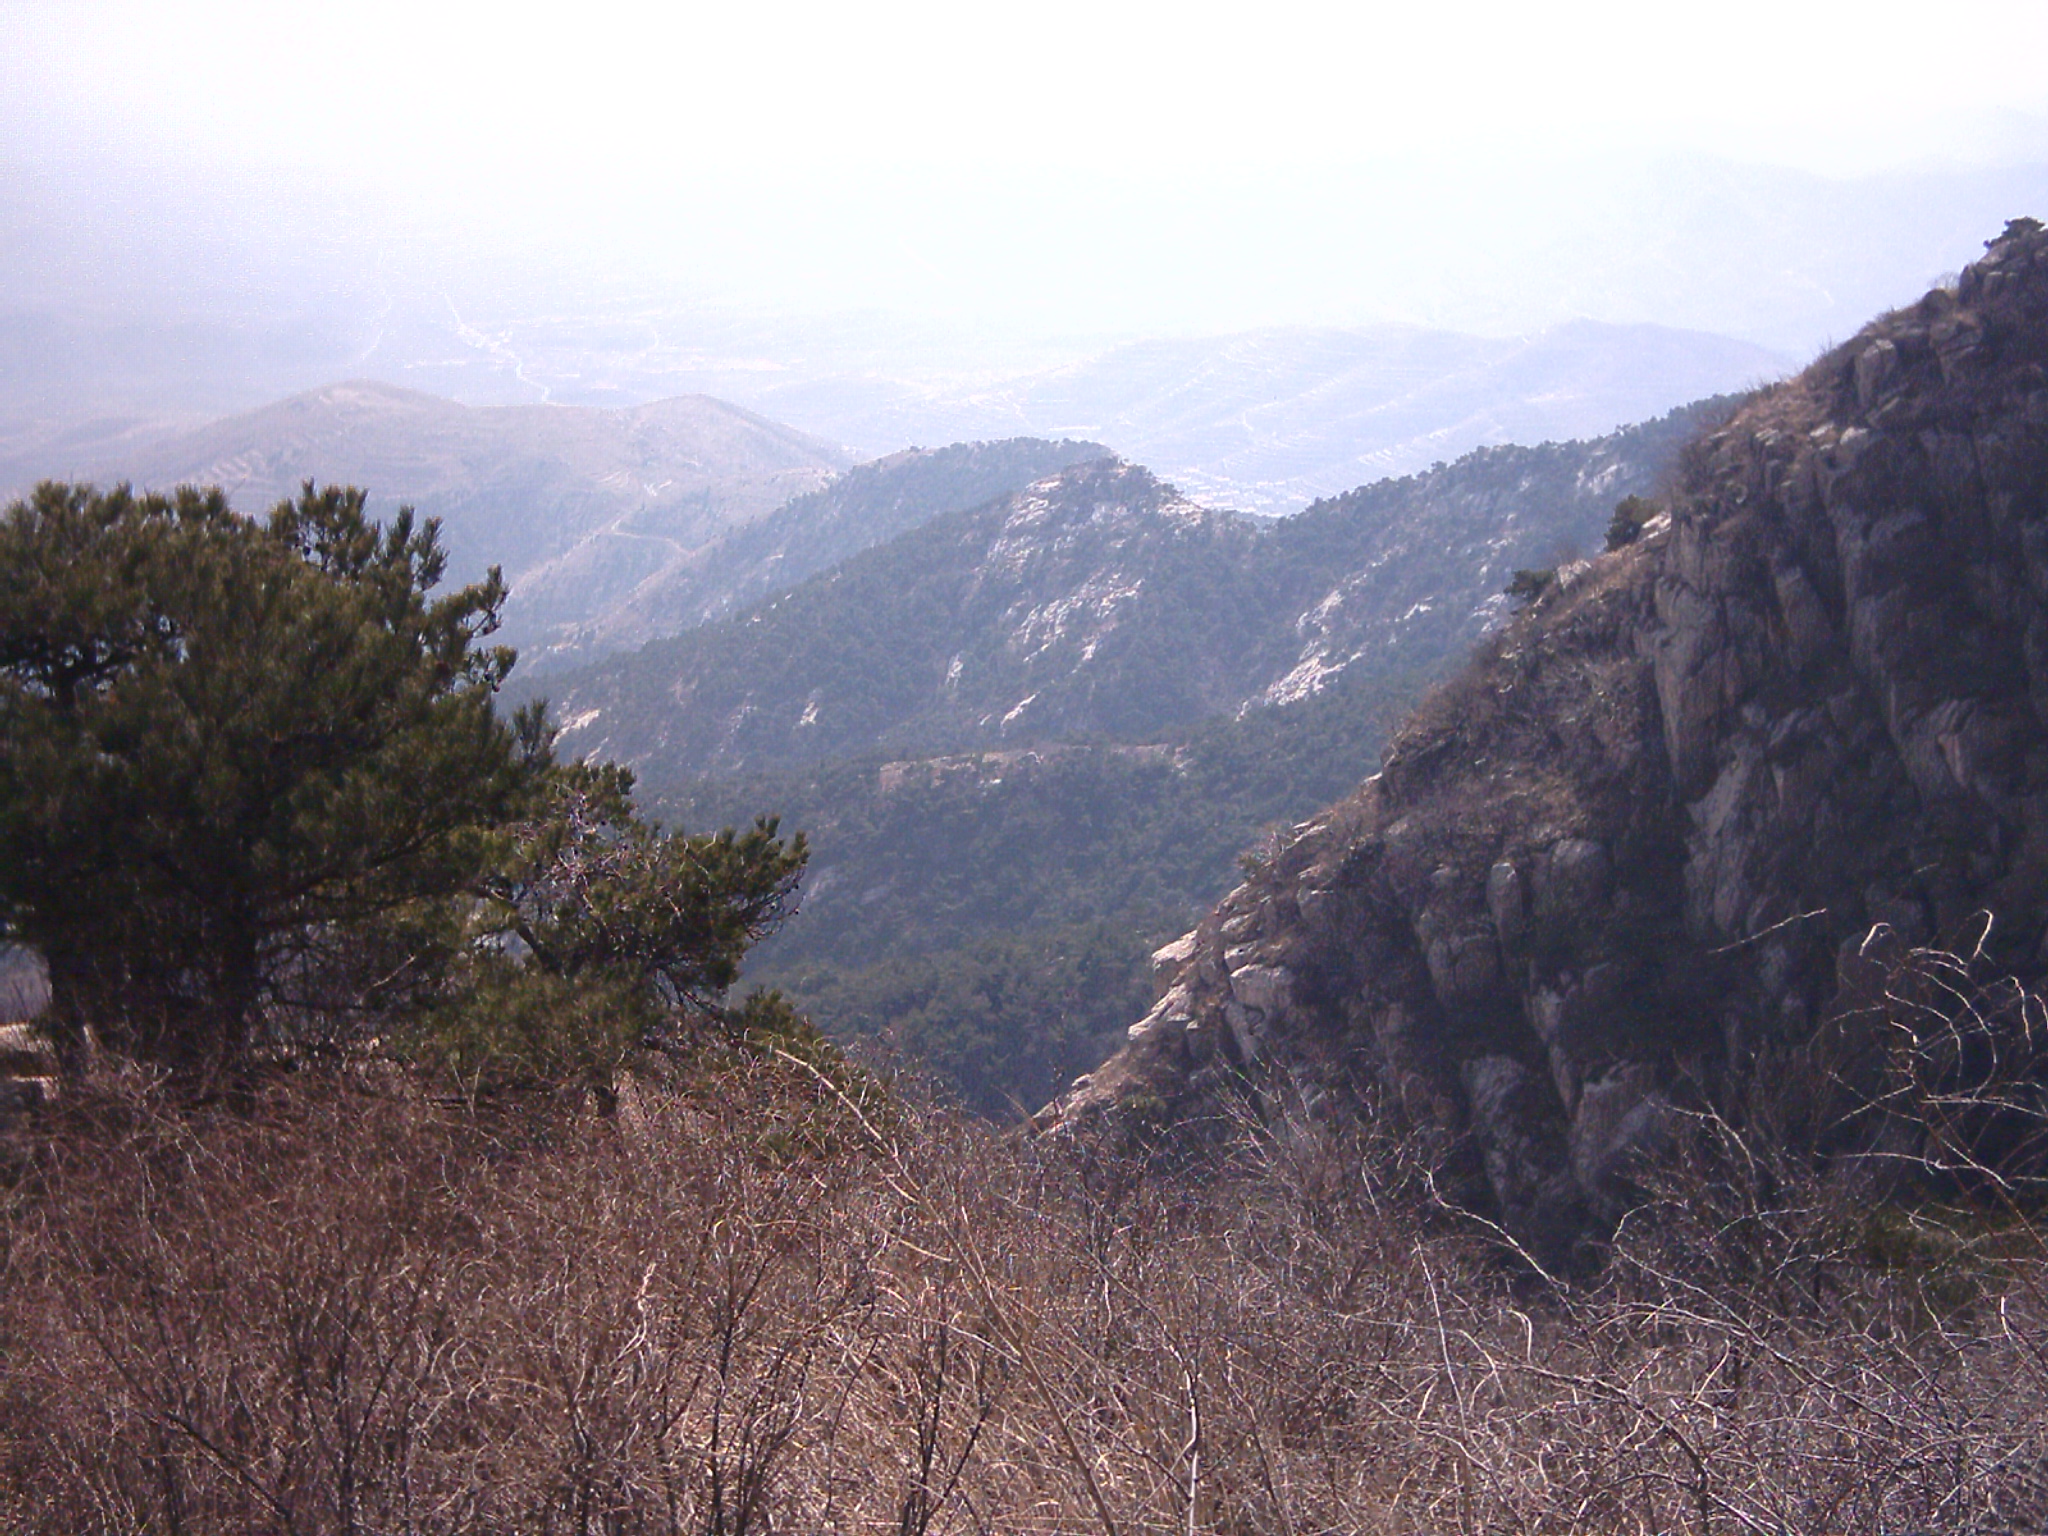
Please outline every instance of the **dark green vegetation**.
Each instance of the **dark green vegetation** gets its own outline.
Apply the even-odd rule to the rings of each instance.
[[[1094,731],[1127,741],[1219,711],[1241,696],[1234,680],[1211,687],[1190,663],[1226,644],[1209,614],[1233,611],[1249,600],[1248,571],[1217,546],[1250,546],[1256,524],[1188,505],[1141,470],[1107,461],[1069,471],[1051,489],[934,521],[738,617],[699,629],[562,681],[555,694],[566,737],[595,752],[670,776],[693,773],[769,770],[866,754],[927,755],[1016,740],[1068,739]]]
[[[558,708],[577,747],[634,762],[660,814],[688,826],[740,823],[769,808],[810,835],[815,857],[798,916],[756,954],[749,974],[787,990],[837,1036],[881,1034],[993,1114],[1036,1102],[1100,1059],[1145,1002],[1146,956],[1234,882],[1238,855],[1270,829],[1300,820],[1369,776],[1398,713],[1465,654],[1504,606],[1497,590],[1515,563],[1597,543],[1620,493],[1655,488],[1688,432],[1727,406],[1713,401],[1596,442],[1485,450],[1424,476],[1367,487],[1274,524],[1195,508],[1139,470],[1106,462],[1081,466],[1025,495],[931,521],[746,614],[560,681]]]
[[[740,951],[778,918],[804,860],[802,840],[780,841],[771,824],[710,838],[662,835],[634,817],[627,771],[559,763],[537,714],[508,725],[493,707],[513,654],[486,644],[505,593],[499,575],[433,599],[445,566],[436,525],[403,512],[385,529],[367,520],[361,493],[311,487],[258,522],[232,513],[218,490],[146,496],[48,484],[0,518],[0,937],[31,944],[48,963],[52,1029],[75,1058],[92,1032],[104,1046],[204,1078],[246,1065],[257,1051],[303,1047],[395,1026],[433,1046],[441,1022],[596,1010],[614,1040],[588,1059],[594,1070],[639,1032],[710,1000],[732,979]],[[489,1067],[489,1042],[466,1024],[456,1030],[473,1077]]]
[[[788,824],[805,827],[814,853],[797,916],[749,957],[750,978],[786,991],[837,1036],[883,1039],[910,1065],[937,1072],[979,1110],[1008,1119],[1019,1104],[1033,1110],[1114,1046],[1151,999],[1147,956],[1238,879],[1237,857],[1267,830],[1307,815],[1370,773],[1391,716],[1343,677],[1315,699],[1201,725],[1176,745],[1075,744],[899,763],[844,763],[741,780],[700,781],[657,796],[651,809],[688,825],[726,825],[775,804]]]
[[[1617,504],[1607,531],[1605,547],[1608,553],[1635,543],[1649,522],[1657,515],[1659,509],[1654,501],[1639,495],[1629,495]]]
[[[544,1083],[586,1078],[601,1084],[639,1046],[690,1046],[692,1032],[713,1018],[742,1034],[771,1020],[756,998],[731,1013],[720,1006],[747,949],[782,919],[807,855],[802,837],[780,840],[773,818],[759,819],[747,831],[691,836],[665,834],[635,815],[632,774],[614,765],[551,762],[551,741],[536,715],[520,717],[525,757],[542,767],[520,819],[494,829],[490,855],[461,894],[461,940],[443,984],[416,1004],[418,1019],[399,1028],[468,1082],[515,1080]],[[770,1005],[776,1033],[806,1033],[808,1027]]]

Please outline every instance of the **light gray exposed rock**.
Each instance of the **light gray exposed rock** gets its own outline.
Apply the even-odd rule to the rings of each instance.
[[[1240,967],[1231,973],[1230,982],[1232,994],[1238,1002],[1268,1018],[1276,1017],[1285,1011],[1292,999],[1293,977],[1282,967],[1253,964]]]
[[[1128,1028],[1128,1038],[1134,1042],[1142,1042],[1165,1034],[1183,1032],[1193,1015],[1191,992],[1184,986],[1175,986],[1165,993],[1143,1019]]]
[[[1155,983],[1162,988],[1172,983],[1185,970],[1197,952],[1197,935],[1191,932],[1161,947],[1151,955],[1151,965]]]
[[[1265,1055],[1265,1044],[1292,1004],[1294,978],[1285,968],[1267,965],[1247,964],[1231,971],[1229,979],[1230,1000],[1224,1011],[1244,1064],[1258,1062]]]

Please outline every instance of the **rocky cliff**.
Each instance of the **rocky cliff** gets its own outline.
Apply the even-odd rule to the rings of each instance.
[[[1399,731],[1377,776],[1288,839],[1197,928],[1156,957],[1161,997],[1119,1054],[1040,1117],[1067,1126],[1120,1115],[1191,1125],[1233,1083],[1335,1115],[1368,1102],[1456,1133],[1483,1197],[1527,1244],[1553,1256],[1615,1213],[1631,1158],[1658,1139],[1675,1098],[1703,1080],[1728,1084],[1838,1011],[1875,925],[1907,943],[1978,936],[1988,911],[1995,960],[2025,980],[2048,966],[2048,232],[2020,219],[1950,288],[1881,319],[1693,444],[1666,509],[1633,544],[1561,571],[1557,581]]]

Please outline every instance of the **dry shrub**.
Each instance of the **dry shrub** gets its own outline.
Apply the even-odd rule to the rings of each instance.
[[[1343,1143],[1294,1121],[1258,1129],[1206,1177],[1163,1179],[1081,1148],[1036,1144],[900,1105],[880,1123],[798,1063],[739,1062],[712,1084],[625,1092],[609,1115],[558,1104],[494,1116],[332,1076],[302,1078],[236,1110],[174,1111],[144,1086],[73,1095],[66,1120],[16,1143],[0,1233],[0,1527],[27,1532],[1053,1532],[1824,1532],[2038,1530],[2048,1516],[2048,1263],[2019,1206],[1906,1213],[1889,1249],[1824,1180],[1728,1183],[1730,1121],[1708,1121],[1597,1287],[1551,1288],[1431,1198],[1427,1162],[1380,1132]]]

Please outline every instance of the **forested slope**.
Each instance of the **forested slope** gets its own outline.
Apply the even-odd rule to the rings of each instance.
[[[1515,569],[1595,547],[1618,498],[1653,488],[1683,439],[1726,403],[1707,402],[1593,442],[1482,450],[1427,474],[1371,486],[1276,522],[1198,507],[1136,465],[1082,464],[990,505],[933,520],[745,613],[563,678],[551,688],[569,745],[630,763],[655,778],[765,771],[859,755],[923,756],[1062,740],[1156,741],[1248,706],[1304,699],[1346,670],[1410,698],[1413,681],[1476,640],[1502,612],[1500,590]]]

